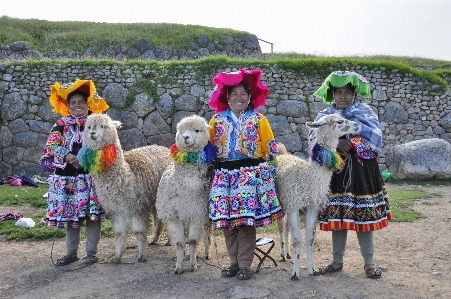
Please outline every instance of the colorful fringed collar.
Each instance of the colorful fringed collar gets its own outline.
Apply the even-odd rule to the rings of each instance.
[[[173,160],[178,164],[182,165],[186,163],[190,163],[198,165],[206,164],[207,163],[211,164],[214,160],[214,148],[209,141],[202,152],[187,152],[179,150],[176,144],[173,144],[170,148],[170,155]]]
[[[90,173],[95,175],[99,173],[108,169],[113,164],[116,159],[117,154],[116,152],[116,148],[114,144],[110,144],[101,149],[96,151],[89,148],[85,145],[81,148],[77,156],[77,157],[85,171],[89,171]]]
[[[312,148],[311,153],[311,160],[318,163],[322,166],[324,166],[333,171],[338,171],[342,169],[344,167],[345,163],[341,156],[336,152],[333,152],[329,150],[323,148],[320,144],[316,143],[315,144]]]

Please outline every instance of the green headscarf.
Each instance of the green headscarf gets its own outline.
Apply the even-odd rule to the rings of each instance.
[[[367,98],[371,97],[371,93],[368,81],[361,75],[355,72],[349,71],[334,71],[325,79],[321,86],[313,95],[323,99],[323,101],[329,104],[334,103],[333,94],[333,88],[340,88],[350,84],[355,88],[355,92],[359,93],[362,97]]]

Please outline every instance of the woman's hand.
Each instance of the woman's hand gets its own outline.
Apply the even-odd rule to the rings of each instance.
[[[73,155],[72,153],[68,153],[65,158],[65,161],[73,166],[74,168],[79,169],[81,168],[81,166],[77,157],[78,156]]]
[[[350,153],[348,152],[353,149],[353,146],[350,140],[346,139],[339,139],[339,140],[338,144],[336,148],[337,152],[344,154]]]

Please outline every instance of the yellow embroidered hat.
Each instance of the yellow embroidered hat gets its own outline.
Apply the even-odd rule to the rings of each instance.
[[[84,80],[76,79],[76,81],[72,83],[61,84],[58,82],[51,86],[51,95],[49,100],[50,100],[51,105],[55,108],[51,111],[61,114],[63,116],[69,116],[70,114],[67,102],[67,98],[69,94],[76,90],[80,90],[88,95],[87,99],[87,103],[89,110],[95,113],[106,111],[109,107],[104,99],[97,94],[96,89],[92,80]]]

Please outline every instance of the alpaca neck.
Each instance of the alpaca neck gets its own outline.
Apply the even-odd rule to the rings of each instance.
[[[82,147],[80,151],[79,156],[81,157],[80,161],[83,168],[91,173],[91,174],[96,175],[109,169],[111,165],[115,162],[118,157],[118,151],[115,144],[111,144],[104,147],[100,150],[92,150],[86,146]],[[120,151],[119,156],[122,157],[122,151]]]
[[[202,151],[196,152],[188,152],[179,150],[176,144],[173,144],[170,148],[170,155],[173,161],[177,164],[183,165],[187,163],[196,164],[194,165],[212,164],[214,160],[214,148],[209,141]]]
[[[338,171],[344,168],[345,163],[341,156],[335,151],[332,151],[323,147],[320,143],[315,143],[311,151],[311,161],[317,163],[321,166],[325,167],[330,170],[334,171]]]

